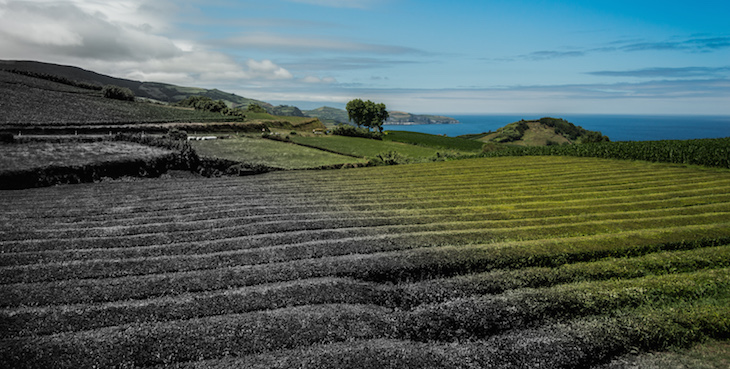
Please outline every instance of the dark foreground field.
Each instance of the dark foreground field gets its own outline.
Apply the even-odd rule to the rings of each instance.
[[[252,177],[209,179],[199,178],[123,181],[1,192],[0,235],[0,368],[180,367],[191,368],[550,368],[622,367],[615,359],[625,354],[688,346],[709,338],[730,339],[730,171],[588,158],[520,157],[477,159],[404,166],[312,172],[278,172]]]

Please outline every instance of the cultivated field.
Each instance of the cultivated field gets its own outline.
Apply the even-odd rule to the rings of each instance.
[[[444,150],[431,147],[418,146],[399,142],[374,140],[355,137],[339,136],[334,135],[330,136],[319,136],[311,137],[294,135],[289,138],[296,143],[326,150],[332,152],[363,158],[375,158],[377,155],[388,152],[396,152],[405,157],[414,160],[422,160],[436,157],[438,152],[444,152]]]
[[[0,111],[0,129],[21,130],[44,127],[51,129],[72,125],[89,128],[98,125],[181,122],[218,122],[231,119],[219,114],[144,103],[127,102],[103,98],[99,91],[89,90],[41,79],[0,71]]]
[[[301,169],[316,168],[327,166],[357,163],[362,164],[366,160],[341,155],[290,143],[253,137],[241,136],[223,140],[191,141],[194,148],[201,156],[225,159],[255,165],[264,165],[271,168],[290,169]]]
[[[468,139],[447,137],[417,132],[401,131],[386,131],[383,137],[383,141],[390,141],[406,143],[415,145],[435,148],[445,150],[450,150],[462,152],[480,152],[483,146],[483,142]]]
[[[30,142],[19,144],[8,144],[0,145],[0,172],[16,170],[25,170],[49,166],[81,166],[86,164],[103,162],[120,161],[136,159],[146,160],[169,155],[173,151],[135,143],[112,141],[83,142],[73,141],[62,141],[60,142]]]
[[[624,354],[690,345],[708,338],[730,338],[730,171],[590,158],[546,157],[488,158],[399,166],[326,171],[276,172],[250,177],[207,179],[159,179],[0,192],[4,210],[0,215],[0,333],[0,367],[66,368],[174,366],[188,368],[588,368],[603,365]]]

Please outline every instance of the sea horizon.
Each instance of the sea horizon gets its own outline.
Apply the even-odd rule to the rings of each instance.
[[[607,136],[613,141],[683,140],[692,139],[730,137],[730,115],[670,115],[606,114],[447,114],[438,114],[459,120],[459,124],[425,124],[403,125],[383,125],[384,130],[396,130],[411,131],[455,137],[461,135],[495,131],[504,125],[524,119],[529,120],[538,119],[546,116],[564,119],[587,130],[598,131]]]

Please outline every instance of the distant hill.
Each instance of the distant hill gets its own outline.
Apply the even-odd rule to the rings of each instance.
[[[434,115],[419,115],[398,111],[389,111],[390,116],[386,123],[386,124],[399,125],[424,124],[456,124],[461,123],[457,120],[450,117]]]
[[[597,131],[590,131],[567,121],[563,119],[555,118],[545,117],[537,120],[522,120],[518,122],[511,123],[499,129],[495,132],[490,132],[477,135],[472,135],[460,136],[464,138],[476,139],[486,142],[500,143],[529,146],[559,145],[566,144],[594,142],[609,141],[608,137]]]
[[[261,101],[247,98],[215,89],[207,89],[192,87],[185,87],[155,82],[143,82],[113,77],[86,70],[81,68],[33,61],[8,61],[0,60],[0,70],[12,70],[63,77],[70,80],[99,86],[112,85],[128,88],[134,92],[135,96],[170,103],[178,102],[190,96],[199,95],[209,97],[214,100],[222,100],[232,107],[246,107],[250,104],[257,104],[267,109],[273,109],[274,105]]]
[[[332,125],[335,124],[342,123],[346,124],[350,122],[346,110],[329,107],[325,106],[315,109],[302,111],[306,116],[319,118],[323,123]]]
[[[267,108],[267,110],[270,114],[280,116],[285,116],[304,117],[306,116],[300,109],[295,106],[280,105],[278,106]]]
[[[186,87],[156,82],[144,82],[113,77],[76,67],[33,61],[14,61],[0,60],[0,70],[27,72],[42,75],[60,77],[83,84],[100,86],[113,85],[128,88],[138,97],[169,103],[175,103],[192,96],[205,96],[215,100],[223,100],[230,107],[240,107],[244,109],[251,104],[256,104],[266,109],[269,114],[280,116],[310,117],[319,118],[322,122],[332,125],[339,123],[350,123],[346,110],[327,107],[323,107],[312,110],[302,111],[296,107],[283,105],[276,106],[263,101],[248,98],[215,89],[207,89],[195,87]],[[390,111],[391,118],[385,124],[445,124],[460,123],[455,119],[441,116],[412,114],[398,111]]]
[[[460,122],[453,118],[443,116],[429,115],[419,115],[398,111],[389,111],[390,118],[384,123],[395,125],[422,124],[455,124]],[[325,123],[343,123],[348,124],[349,120],[348,115],[346,110],[329,107],[321,107],[316,109],[303,111],[305,115],[318,118]]]

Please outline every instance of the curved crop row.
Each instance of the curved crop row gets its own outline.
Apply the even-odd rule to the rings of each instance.
[[[652,350],[730,335],[727,309],[730,292],[730,171],[589,158],[549,157],[509,157],[319,172],[276,172],[252,177],[142,180],[0,192],[0,199],[8,210],[0,215],[0,320],[0,367],[65,367],[240,366],[281,367],[298,359],[318,367],[357,367],[352,360],[384,367],[468,367],[501,366],[590,367],[635,349]],[[407,348],[420,355],[398,354]]]

